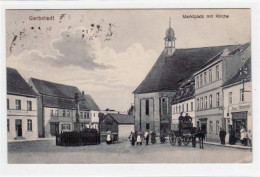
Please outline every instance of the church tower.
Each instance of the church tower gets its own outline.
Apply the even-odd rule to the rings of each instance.
[[[166,32],[166,37],[164,38],[165,42],[165,51],[168,56],[174,55],[173,54],[175,51],[175,40],[176,40],[174,31],[171,27],[171,18],[169,21],[169,27]]]

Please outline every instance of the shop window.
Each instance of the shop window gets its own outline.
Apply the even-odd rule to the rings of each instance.
[[[229,92],[229,104],[232,104],[232,92]]]
[[[213,133],[213,122],[211,120],[209,124],[210,124],[209,130],[209,133]]]
[[[145,114],[148,115],[149,115],[149,100],[145,100]]]
[[[31,101],[27,101],[27,111],[32,111],[32,102]]]
[[[209,69],[209,83],[212,83],[212,69]]]
[[[243,89],[240,89],[240,101],[244,101],[244,94]]]
[[[32,121],[33,120],[29,119],[27,121],[27,129],[28,131],[32,131]]]
[[[16,110],[21,110],[21,100],[16,100]]]
[[[219,134],[220,130],[220,126],[219,121],[216,121],[216,134]]]

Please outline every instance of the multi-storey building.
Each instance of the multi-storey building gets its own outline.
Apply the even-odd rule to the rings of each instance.
[[[231,46],[204,47],[200,48],[193,48],[179,49],[175,48],[175,33],[173,29],[169,27],[166,32],[165,43],[165,47],[163,51],[150,71],[140,85],[135,89],[134,93],[135,127],[135,131],[144,131],[147,129],[155,129],[157,132],[162,131],[168,131],[171,129],[172,111],[171,101],[176,91],[179,87],[181,83],[189,78],[196,72],[201,68],[201,66],[220,53],[223,53],[223,50]],[[233,46],[234,49],[237,46]]]
[[[175,94],[171,103],[172,103],[172,130],[177,130],[178,128],[179,119],[180,113],[183,113],[183,116],[186,116],[187,113],[192,119],[193,127],[195,124],[195,100],[194,95],[195,91],[194,82],[194,76],[183,83],[182,84],[178,89]]]
[[[11,68],[7,68],[7,130],[8,140],[11,141],[17,139],[26,139],[30,140],[38,138],[37,115],[37,99],[38,95],[34,92],[28,84],[16,70]]]
[[[85,101],[84,97],[81,93],[77,87],[55,83],[47,81],[31,78],[30,77],[29,84],[33,89],[39,96],[39,98],[37,102],[38,106],[38,123],[39,137],[49,137],[54,136],[58,133],[65,131],[70,131],[74,130],[74,122],[76,122],[76,111],[75,94],[77,93],[80,99],[79,110],[79,119],[83,128],[88,126],[91,121],[89,114],[90,110],[84,102]]]
[[[203,65],[201,69],[194,74],[195,78],[195,85],[196,117],[197,125],[206,130],[207,134],[207,141],[219,141],[219,136],[220,128],[225,127],[224,110],[224,103],[222,87],[223,83],[230,79],[242,65],[242,58],[248,59],[250,55],[250,44],[248,43],[244,45],[230,46],[226,46],[226,48],[215,56],[205,64]]]
[[[232,128],[235,132],[235,136],[239,141],[240,137],[240,131],[243,125],[247,131],[250,130],[252,131],[252,93],[251,70],[251,58],[249,58],[242,67],[237,72],[234,76],[223,85],[224,101],[224,118],[225,118],[227,134],[229,135],[229,131],[230,132]],[[229,136],[227,136],[226,140],[228,143]]]

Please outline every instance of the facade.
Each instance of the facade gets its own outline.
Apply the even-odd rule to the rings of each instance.
[[[37,100],[38,108],[38,131],[39,137],[51,137],[55,135],[64,131],[74,131],[74,124],[76,121],[76,112],[75,93],[79,94],[80,101],[79,108],[79,119],[81,123],[82,129],[90,124],[91,120],[89,115],[90,111],[84,102],[85,100],[79,89],[73,86],[64,85],[47,81],[31,78],[30,77],[29,84],[33,89],[39,96],[39,99]]]
[[[152,68],[140,85],[133,92],[134,96],[135,124],[135,130],[143,132],[147,129],[151,130],[154,129],[158,132],[163,131],[168,132],[171,128],[172,114],[172,110],[171,101],[176,93],[181,84],[186,80],[192,77],[192,75],[200,69],[202,65],[208,62],[217,55],[222,52],[227,48],[231,48],[233,46],[223,46],[209,47],[195,48],[179,49],[175,48],[175,34],[172,28],[170,27],[166,32],[165,43],[165,47],[161,54]],[[237,48],[234,45],[233,48]]]
[[[244,58],[248,59],[250,55],[250,44],[248,43],[244,45],[232,46],[228,46],[221,52],[206,63],[202,67],[199,71],[194,74],[195,80],[195,85],[196,117],[196,124],[207,131],[207,141],[219,142],[219,133],[221,127],[225,128],[226,123],[224,117],[224,97],[222,89],[222,85],[233,76],[242,65],[242,59]]]
[[[123,114],[107,114],[100,123],[100,129],[101,137],[101,141],[106,141],[106,139],[107,131],[111,131],[111,132],[114,136],[116,140],[128,138],[131,132],[134,132],[134,118],[131,116]]]
[[[241,74],[241,70],[239,69],[235,75],[223,85],[224,101],[224,116],[226,124],[225,126],[227,131],[227,136],[226,141],[228,142],[229,138],[229,134],[232,128],[235,132],[235,136],[239,141],[240,137],[240,131],[243,125],[248,132],[248,130],[252,131],[252,93],[251,70],[251,58],[247,60],[247,61],[243,67],[247,70],[246,71],[243,76],[243,74]]]
[[[33,140],[38,138],[37,112],[37,99],[38,95],[33,91],[27,83],[17,71],[17,70],[11,68],[7,68],[7,131],[8,141],[13,141],[19,139],[24,139]]]
[[[83,91],[82,94],[85,99],[84,103],[89,110],[89,112],[87,114],[87,118],[90,118],[91,120],[90,124],[86,126],[89,128],[93,128],[98,130],[99,124],[99,115],[100,109],[94,100],[91,96],[92,95],[85,95]]]
[[[179,119],[180,113],[184,113],[183,114],[184,117],[187,113],[192,119],[192,122],[193,126],[196,126],[195,115],[195,92],[194,77],[192,77],[192,78],[183,83],[177,91],[172,100],[172,126],[171,130],[177,130],[178,128]]]

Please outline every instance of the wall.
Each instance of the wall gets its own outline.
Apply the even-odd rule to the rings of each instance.
[[[131,132],[134,132],[134,124],[126,125],[128,124],[119,124],[118,127],[118,134],[119,138],[128,138]]]
[[[22,137],[26,139],[37,139],[38,137],[37,112],[37,98],[36,98],[21,96],[7,94],[7,99],[9,99],[9,110],[7,110],[7,119],[9,119],[9,122],[10,130],[7,134],[8,138],[9,141],[13,141],[17,136],[17,134],[15,124],[15,120],[19,119],[22,120]],[[15,99],[21,100],[21,110],[16,110]],[[27,128],[27,121],[28,119],[32,120],[32,131],[28,131]],[[27,111],[27,101],[31,101],[32,103],[32,111]]]

